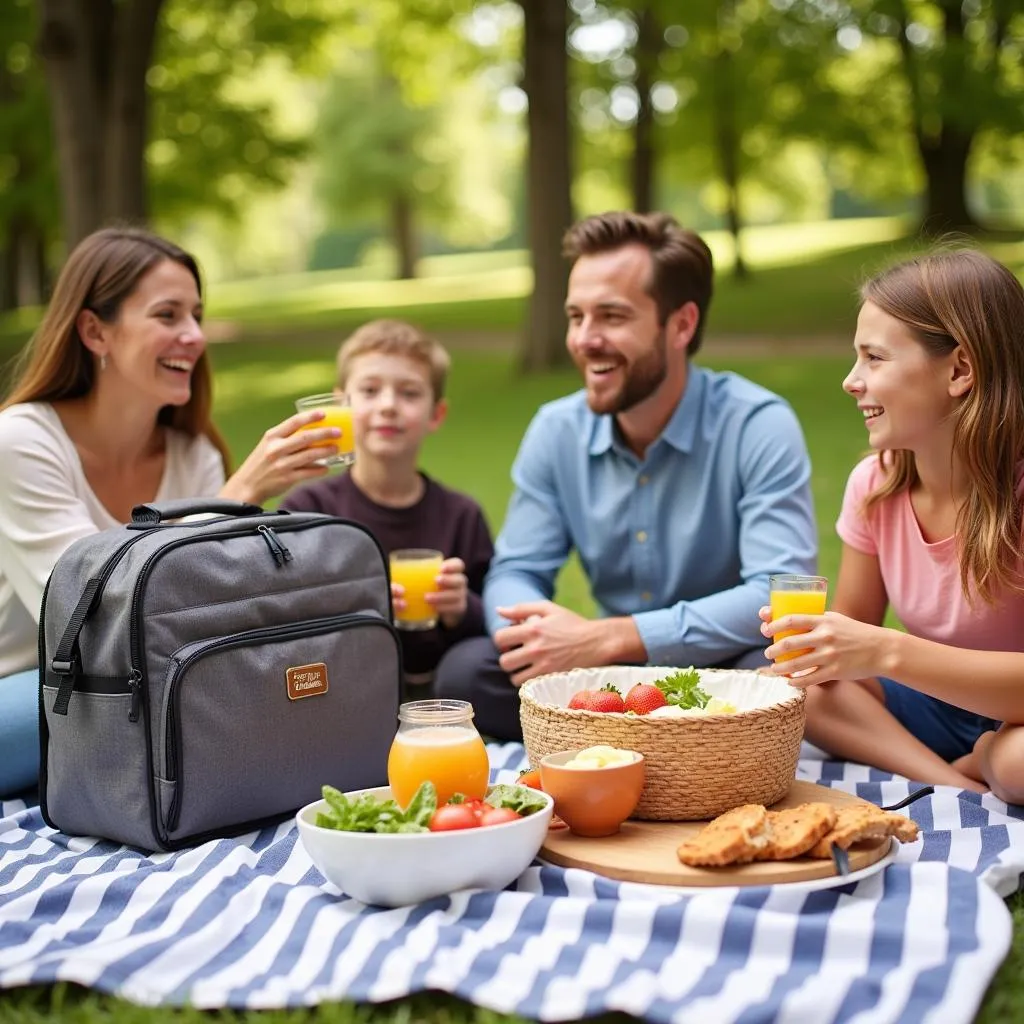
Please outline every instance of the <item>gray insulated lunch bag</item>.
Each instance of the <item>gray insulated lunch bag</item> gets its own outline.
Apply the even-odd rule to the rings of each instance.
[[[376,539],[361,525],[318,513],[267,512],[255,505],[214,499],[136,506],[131,523],[80,539],[59,558],[44,592],[40,623],[40,801],[46,823],[66,833],[102,837],[148,850],[173,849],[259,827],[318,798],[325,782],[343,791],[386,784],[386,761],[396,727],[401,653],[392,622],[387,563]],[[218,516],[168,522],[204,513]]]

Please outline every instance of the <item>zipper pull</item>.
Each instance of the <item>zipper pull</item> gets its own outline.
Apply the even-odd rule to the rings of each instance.
[[[141,686],[142,676],[140,671],[133,667],[129,674],[128,684],[131,695],[131,702],[129,716],[129,722],[135,722],[139,721],[141,700]]]
[[[277,534],[268,525],[261,525],[257,527],[258,532],[262,535],[278,567],[282,567],[287,561],[291,561],[293,556],[289,549],[283,544]]]

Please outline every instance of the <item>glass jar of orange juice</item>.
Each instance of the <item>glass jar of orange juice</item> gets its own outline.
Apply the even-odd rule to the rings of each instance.
[[[472,721],[473,709],[469,702],[449,699],[430,699],[403,703],[399,709],[399,727],[390,750],[388,762],[388,780],[394,797],[400,806],[406,807],[422,782],[429,779],[436,787],[439,806],[456,793],[462,793],[468,798],[484,798],[488,787],[489,765],[485,746]]]

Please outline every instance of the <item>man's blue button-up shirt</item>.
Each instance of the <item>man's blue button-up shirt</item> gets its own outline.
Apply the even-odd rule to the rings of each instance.
[[[606,616],[632,615],[652,664],[710,666],[765,644],[756,611],[768,601],[768,578],[771,573],[814,573],[818,540],[810,489],[810,463],[800,426],[791,408],[780,397],[735,374],[713,372],[691,364],[685,394],[665,429],[640,459],[626,447],[610,416],[591,413],[582,391],[542,406],[526,431],[512,470],[514,490],[484,590],[484,604],[491,633],[507,623],[494,609],[553,596],[556,576],[573,548],[577,551],[595,599]]]

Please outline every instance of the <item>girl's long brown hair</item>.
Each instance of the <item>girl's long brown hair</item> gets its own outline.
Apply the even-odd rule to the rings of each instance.
[[[1024,460],[1024,287],[1006,267],[977,250],[956,249],[934,253],[900,264],[871,279],[863,287],[860,296],[905,324],[928,353],[940,358],[960,347],[972,363],[974,384],[957,409],[953,446],[970,479],[969,494],[957,514],[956,531],[962,588],[969,603],[974,592],[991,604],[1003,589],[1022,588],[1021,561],[1022,508],[1017,484]],[[886,479],[866,500],[865,510],[889,497],[910,489],[918,480],[913,454],[905,450],[886,450],[879,455]]]
[[[86,237],[71,253],[60,274],[42,322],[19,358],[12,389],[0,405],[0,410],[18,403],[76,398],[88,394],[95,382],[95,361],[78,334],[77,321],[80,312],[88,308],[106,323],[116,322],[123,302],[131,295],[141,278],[158,263],[170,259],[190,271],[202,295],[201,273],[193,257],[169,241],[138,228],[104,228]],[[226,443],[211,419],[212,382],[209,364],[205,351],[193,368],[190,400],[182,406],[166,406],[160,413],[157,422],[180,430],[191,436],[206,435],[221,454],[227,474],[231,460]]]

